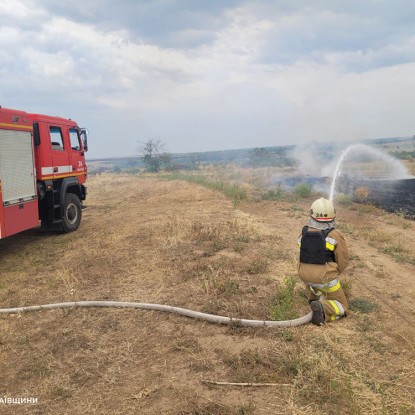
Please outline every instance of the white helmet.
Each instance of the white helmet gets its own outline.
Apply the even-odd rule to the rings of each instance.
[[[331,201],[322,197],[314,201],[312,205],[311,204],[310,216],[314,219],[319,222],[329,222],[335,219],[336,213],[333,205]]]

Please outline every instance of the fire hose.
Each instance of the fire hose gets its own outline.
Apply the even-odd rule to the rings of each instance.
[[[74,302],[69,302],[9,308],[4,308],[0,309],[0,314],[11,314],[54,309],[63,309],[83,307],[104,307],[129,308],[167,312],[214,323],[227,325],[251,327],[293,327],[302,325],[311,321],[312,316],[312,312],[299,318],[291,320],[272,321],[260,320],[251,320],[227,317],[204,313],[183,308],[159,304],[130,302],[114,301],[78,301]]]

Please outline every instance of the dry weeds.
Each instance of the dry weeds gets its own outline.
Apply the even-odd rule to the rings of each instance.
[[[395,243],[397,234],[406,242],[405,251],[414,252],[414,238],[404,219],[376,210],[364,213],[345,206],[338,209],[339,223],[350,245],[353,260],[345,276],[351,297],[365,298],[379,305],[379,310],[368,314],[355,312],[349,318],[320,328],[309,325],[291,329],[273,330],[217,326],[179,316],[139,310],[91,309],[56,310],[22,315],[0,316],[0,397],[38,397],[37,405],[0,405],[0,414],[164,414],[168,415],[225,414],[409,414],[414,412],[414,305],[413,263],[395,261],[383,248]],[[277,288],[287,276],[295,275],[296,237],[304,221],[310,200],[297,203],[246,200],[237,208],[222,194],[194,184],[128,176],[103,174],[90,179],[88,206],[79,232],[67,235],[44,234],[34,230],[0,241],[2,272],[0,283],[0,303],[2,307],[80,300],[104,299],[162,303],[240,318],[269,319]],[[273,383],[279,385],[259,388],[206,384],[205,380],[224,382]],[[298,291],[296,308],[299,315],[308,312],[307,302]],[[262,170],[251,181],[265,180]],[[383,231],[377,233],[373,230],[380,219]],[[370,242],[380,237],[379,244]]]

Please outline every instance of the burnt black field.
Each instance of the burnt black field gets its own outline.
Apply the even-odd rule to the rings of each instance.
[[[339,179],[337,190],[345,194],[353,195],[356,200],[356,189],[367,189],[367,202],[384,209],[387,211],[400,213],[407,218],[415,219],[415,177],[406,179],[395,180],[391,179],[352,179],[345,177]]]

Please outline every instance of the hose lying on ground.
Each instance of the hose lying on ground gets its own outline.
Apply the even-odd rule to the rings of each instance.
[[[158,311],[173,313],[214,323],[219,324],[225,324],[238,326],[257,327],[293,327],[305,324],[311,321],[312,313],[296,319],[291,320],[277,321],[252,320],[232,318],[214,315],[177,307],[159,304],[114,301],[79,301],[77,302],[70,302],[50,304],[0,309],[0,313],[7,314],[20,313],[30,311],[35,311],[64,308],[89,307],[106,307],[133,308]]]

